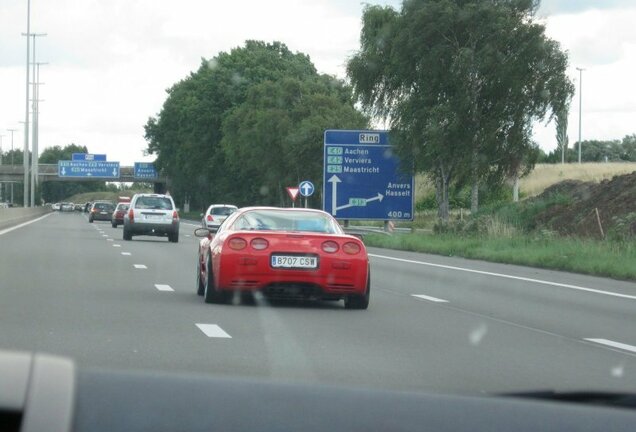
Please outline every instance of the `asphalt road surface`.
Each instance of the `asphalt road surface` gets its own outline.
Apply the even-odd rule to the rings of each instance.
[[[0,348],[44,352],[73,357],[81,367],[207,373],[214,375],[342,385],[352,387],[472,394],[544,390],[634,391],[636,387],[636,284],[538,269],[371,248],[371,304],[367,311],[345,311],[342,302],[273,303],[258,298],[256,304],[208,305],[195,293],[196,239],[192,233],[196,226],[182,221],[179,244],[169,243],[166,238],[139,237],[123,242],[121,226],[115,229],[105,222],[88,223],[84,213],[53,213],[25,226],[0,231]]]

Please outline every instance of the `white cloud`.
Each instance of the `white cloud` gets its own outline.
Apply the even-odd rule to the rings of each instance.
[[[143,137],[143,127],[149,116],[156,115],[166,97],[165,90],[198,68],[202,57],[209,58],[243,44],[246,39],[281,40],[293,50],[307,53],[320,72],[344,77],[344,63],[358,47],[362,3],[358,0],[273,0],[266,2],[255,0],[226,1],[196,0],[157,1],[153,0],[32,0],[32,31],[49,33],[47,37],[38,39],[38,60],[51,63],[42,68],[41,77],[46,84],[41,89],[40,148],[71,143],[86,145],[91,151],[108,153],[110,159],[130,163],[142,159],[146,143]],[[634,105],[636,98],[631,76],[636,68],[636,32],[630,24],[636,21],[636,8],[620,8],[615,3],[612,8],[602,10],[583,8],[582,12],[556,15],[546,19],[549,35],[561,42],[571,55],[571,77],[577,77],[575,66],[587,67],[584,77],[584,138],[619,138],[634,131]],[[0,129],[19,126],[25,111],[24,42],[26,7],[24,0],[2,0],[0,9]],[[546,150],[555,147],[552,127],[537,129],[537,138]],[[574,98],[570,120],[570,138],[574,141],[578,115],[578,99]],[[562,11],[576,5],[552,2],[555,10]],[[371,1],[400,8],[398,0]],[[22,139],[18,133],[16,143]]]
[[[584,67],[582,93],[582,139],[598,139],[603,140],[620,139],[626,135],[636,133],[636,89],[633,76],[636,69],[636,28],[632,24],[636,19],[636,4],[630,8],[593,9],[578,13],[550,17],[546,20],[548,36],[560,42],[563,48],[569,52],[571,66],[568,72],[576,87],[576,93],[572,101],[569,119],[568,133],[571,146],[578,140],[579,104],[579,73],[575,68]],[[535,138],[544,150],[549,151],[556,147],[554,124],[547,127],[539,125],[535,128]]]

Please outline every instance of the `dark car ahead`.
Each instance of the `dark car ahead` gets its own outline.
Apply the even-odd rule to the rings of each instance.
[[[111,222],[112,227],[115,228],[119,225],[123,225],[124,221],[124,216],[126,212],[129,208],[129,203],[118,203],[112,215]]]
[[[112,215],[114,211],[115,207],[112,202],[104,201],[98,201],[94,202],[89,213],[88,218],[89,223],[93,223],[93,221],[98,220],[111,221]]]

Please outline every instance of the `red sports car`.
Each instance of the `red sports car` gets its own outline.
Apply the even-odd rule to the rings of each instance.
[[[268,298],[291,298],[337,300],[343,299],[346,309],[367,309],[370,295],[370,272],[366,248],[359,238],[345,234],[338,223],[331,215],[319,210],[285,208],[250,207],[240,209],[227,218],[214,235],[204,228],[195,229],[195,235],[202,238],[199,245],[196,277],[198,294],[204,296],[206,303],[225,303],[232,298],[234,292],[247,293],[259,291]]]

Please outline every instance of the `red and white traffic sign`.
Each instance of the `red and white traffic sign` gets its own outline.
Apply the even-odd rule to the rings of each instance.
[[[299,194],[299,188],[297,187],[286,187],[287,192],[294,203]]]

